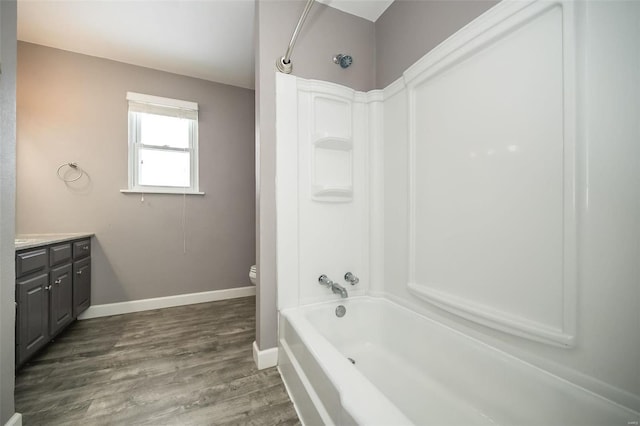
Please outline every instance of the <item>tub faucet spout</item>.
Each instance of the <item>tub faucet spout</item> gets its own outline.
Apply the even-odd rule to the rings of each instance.
[[[342,286],[340,284],[334,283],[333,283],[331,287],[331,291],[332,290],[334,294],[340,294],[341,298],[346,298],[348,297],[348,293],[346,289]]]
[[[323,274],[318,278],[318,282],[323,285],[331,289],[334,294],[339,294],[343,298],[347,298],[348,294],[347,290],[339,284],[334,282],[325,275]]]

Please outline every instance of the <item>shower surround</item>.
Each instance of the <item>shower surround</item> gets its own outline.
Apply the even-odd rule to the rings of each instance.
[[[639,278],[640,203],[638,166],[640,130],[635,120],[640,113],[640,88],[634,76],[640,69],[639,29],[640,5],[632,2],[516,2],[501,2],[431,51],[386,89],[364,93],[330,83],[277,74],[277,170],[278,306],[280,313],[279,367],[303,419],[337,424],[416,423],[459,422],[450,415],[467,406],[464,423],[481,424],[489,418],[503,424],[613,424],[640,421],[640,341]],[[398,384],[379,371],[406,371],[422,380],[404,390],[406,399],[421,393],[435,383],[449,397],[439,414],[418,405],[406,407],[392,395],[404,395]],[[316,282],[321,273],[338,282],[347,270],[360,277],[360,283],[350,287],[346,304]],[[348,362],[350,341],[355,353],[377,352],[362,359],[370,369]],[[358,389],[374,399],[377,411],[366,412],[359,396],[350,391]],[[495,383],[488,394],[473,391],[474,378]],[[512,382],[500,382],[490,372],[509,371]],[[340,302],[348,309],[343,318],[330,317]],[[313,320],[319,310],[329,317],[322,321]],[[463,369],[468,385],[457,379]],[[619,246],[617,256],[604,251]]]

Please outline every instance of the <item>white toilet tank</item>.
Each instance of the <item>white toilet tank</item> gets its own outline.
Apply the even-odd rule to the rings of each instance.
[[[252,285],[256,285],[256,265],[252,265],[250,268],[249,275],[250,280],[252,284]]]

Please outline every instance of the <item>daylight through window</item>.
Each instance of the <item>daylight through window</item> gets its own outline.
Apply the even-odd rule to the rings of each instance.
[[[197,153],[198,137],[198,103],[129,92],[127,98],[129,105],[129,190],[147,192],[190,193],[198,192],[198,157]]]

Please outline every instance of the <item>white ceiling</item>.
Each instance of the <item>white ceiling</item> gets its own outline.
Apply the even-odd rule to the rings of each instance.
[[[19,0],[18,5],[18,39],[29,42],[170,72],[248,88],[253,88],[254,60],[254,0],[217,0],[199,1],[177,0],[166,1],[150,0],[111,0],[107,1],[85,0]]]
[[[318,0],[318,1],[340,10],[366,19],[370,21],[375,22],[382,14],[393,2],[395,0]]]
[[[24,41],[84,54],[246,88],[254,88],[254,0],[18,0],[18,39]],[[318,0],[333,7],[375,22],[393,0]]]

